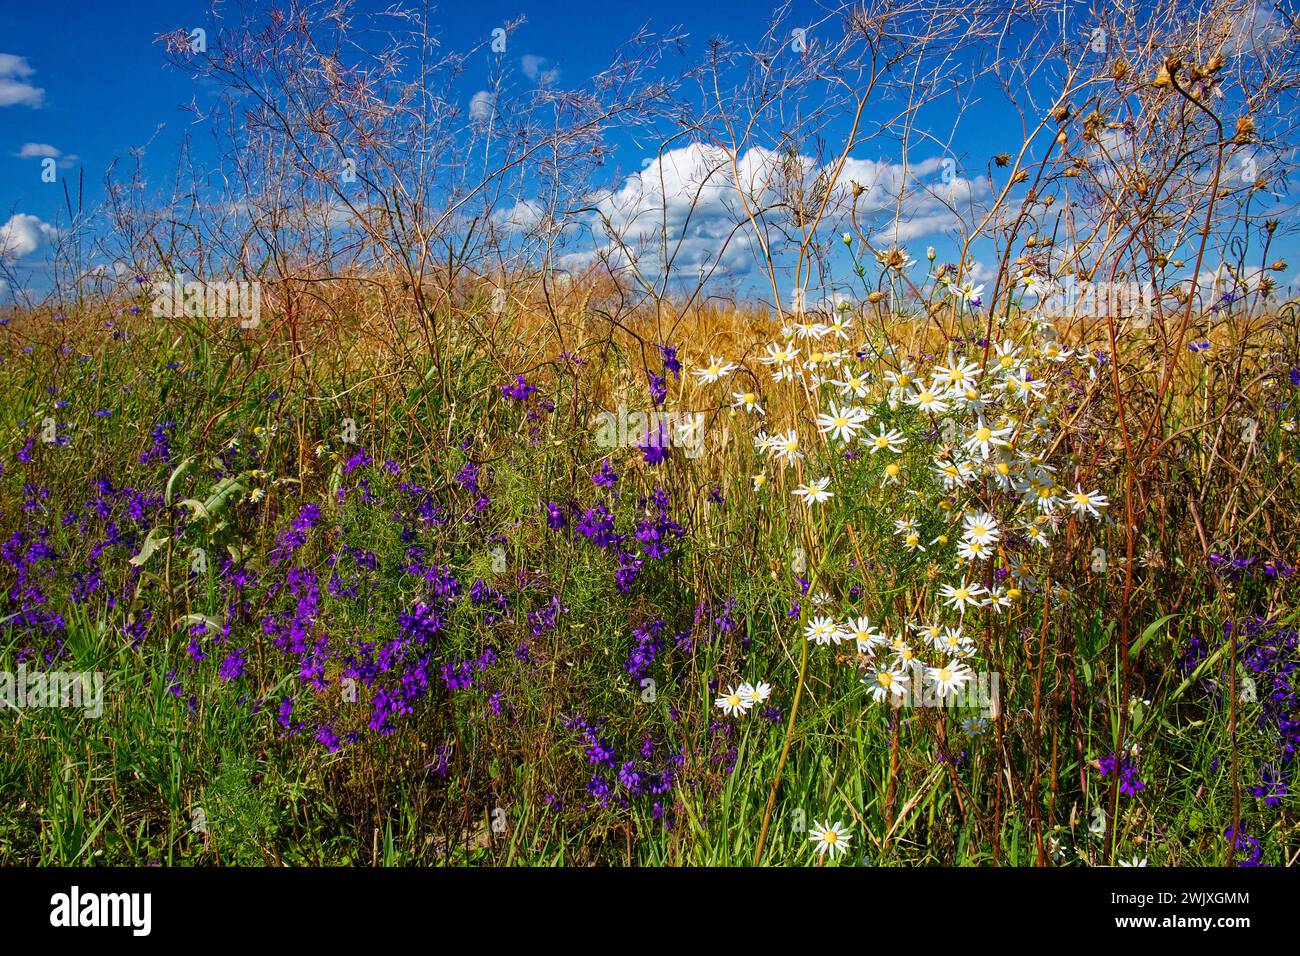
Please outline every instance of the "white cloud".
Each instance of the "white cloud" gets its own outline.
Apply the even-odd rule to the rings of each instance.
[[[723,270],[736,273],[747,272],[754,262],[749,250],[750,230],[734,228],[744,219],[743,207],[725,151],[693,143],[648,161],[643,172],[627,177],[620,187],[601,196],[596,206],[609,225],[604,227],[611,240],[603,247],[617,268],[634,261],[642,270],[655,275],[661,270],[663,254],[661,230],[666,224],[674,270],[685,271],[709,268],[720,263]],[[739,162],[742,181],[748,190],[761,194],[765,189],[755,169],[761,162],[759,151],[753,149]]]
[[[483,90],[475,93],[470,100],[469,109],[469,118],[475,122],[486,122],[491,119],[495,111],[496,95],[490,91]]]
[[[498,210],[494,217],[499,226],[513,233],[530,231],[541,225],[545,217],[546,211],[542,204],[534,200],[520,199],[509,209]]]
[[[56,159],[58,168],[67,169],[74,167],[80,157],[74,154],[64,154],[56,147],[49,143],[24,143],[16,155],[20,158]]]
[[[558,81],[560,73],[559,67],[548,67],[549,60],[545,57],[532,54],[525,54],[521,59],[521,67],[524,74],[529,80],[544,85],[551,85]]]
[[[733,168],[728,153],[718,148],[694,143],[645,161],[645,168],[599,198],[596,206],[609,225],[592,227],[609,234],[601,249],[617,268],[630,259],[651,275],[662,269],[663,247],[662,232],[665,228],[675,271],[707,270],[720,265],[720,271],[743,275],[755,265],[756,242],[745,212],[745,200],[770,224],[790,224],[790,206],[798,204],[798,196],[815,197],[818,179],[829,169],[811,158],[754,147],[740,157]],[[988,181],[951,175],[942,183],[943,160],[933,159],[910,165],[849,158],[841,172],[821,224],[833,230],[845,221],[852,206],[852,183],[865,187],[856,204],[860,223],[874,231],[877,243],[903,243],[959,227],[962,212],[989,195]],[[779,231],[769,230],[768,239],[779,247],[786,244]],[[803,205],[815,211],[816,201],[804,198]]]
[[[1234,21],[1234,27],[1225,44],[1225,50],[1230,54],[1239,55],[1248,52],[1260,52],[1266,48],[1284,42],[1286,38],[1286,29],[1281,17],[1270,5],[1256,2],[1246,7]]]
[[[0,53],[0,106],[25,105],[35,108],[43,104],[44,90],[25,81],[35,73],[25,58],[14,54]]]
[[[14,214],[0,229],[0,258],[11,260],[24,258],[40,250],[46,241],[53,238],[56,234],[54,227],[42,221],[39,217],[28,214]]]

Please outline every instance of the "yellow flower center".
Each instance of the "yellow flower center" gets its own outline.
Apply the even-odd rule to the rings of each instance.
[[[980,442],[988,442],[992,435],[992,431],[987,427],[980,427],[975,433],[976,439]]]

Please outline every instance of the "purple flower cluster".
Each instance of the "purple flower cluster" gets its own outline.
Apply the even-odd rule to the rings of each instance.
[[[1127,753],[1120,757],[1113,753],[1108,756],[1099,760],[1099,769],[1102,776],[1109,776],[1117,773],[1119,777],[1119,790],[1126,795],[1135,796],[1141,791],[1145,789],[1145,784],[1138,778],[1138,770],[1135,763]]]
[[[275,547],[270,553],[268,558],[270,565],[278,564],[293,556],[306,542],[309,532],[320,520],[321,508],[312,502],[302,506],[297,516],[288,528],[280,536]]]
[[[665,622],[658,617],[632,630],[636,642],[625,666],[628,675],[635,679],[645,676],[664,644]]]
[[[537,392],[537,388],[527,382],[523,375],[516,375],[514,383],[501,386],[503,396],[519,402],[525,402]]]
[[[172,459],[172,451],[169,439],[168,432],[176,427],[176,423],[171,421],[156,424],[150,434],[151,446],[139,455],[139,463],[146,465],[156,463],[168,464]]]
[[[671,542],[685,535],[684,529],[669,517],[670,501],[669,495],[661,489],[655,488],[647,504],[651,515],[640,520],[637,525],[636,536],[643,545],[642,551],[651,559],[661,559],[668,555]]]
[[[452,691],[469,689],[473,686],[476,676],[486,671],[498,658],[496,651],[489,647],[474,658],[444,663],[440,667],[440,676],[447,688]]]
[[[1279,806],[1289,793],[1289,782],[1300,737],[1300,643],[1296,627],[1279,625],[1265,618],[1252,618],[1239,625],[1238,651],[1240,664],[1247,671],[1255,685],[1255,696],[1259,703],[1258,727],[1274,749],[1274,759],[1262,769],[1260,785],[1251,788],[1253,795],[1263,800],[1267,806]]]

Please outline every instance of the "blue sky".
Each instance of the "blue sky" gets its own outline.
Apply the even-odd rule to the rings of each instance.
[[[131,149],[150,144],[146,168],[164,176],[186,131],[198,134],[191,115],[178,108],[204,93],[187,75],[166,66],[158,36],[178,28],[211,27],[206,3],[187,0],[50,0],[40,3],[6,3],[0,15],[0,53],[23,58],[30,73],[9,82],[41,91],[0,110],[0,210],[28,212],[47,218],[63,205],[62,187],[40,182],[40,157],[19,157],[24,143],[48,144],[61,151],[61,168],[85,172],[88,196],[98,197],[104,172],[113,160],[126,161]],[[681,24],[697,51],[709,35],[761,31],[761,5],[741,0],[713,0],[705,4],[672,0],[653,7],[596,0],[523,3],[519,0],[477,0],[444,4],[431,15],[449,49],[462,49],[490,35],[492,29],[523,16],[528,19],[510,38],[510,58],[522,75],[525,56],[545,58],[544,69],[560,69],[561,77],[579,81],[608,66],[615,49],[648,22],[665,35]],[[377,11],[389,6],[388,0],[361,0],[358,9]]]
[[[212,94],[183,72],[166,66],[159,35],[181,28],[203,27],[214,33],[206,4],[184,0],[118,0],[102,3],[49,0],[43,3],[8,3],[0,17],[0,227],[15,214],[22,217],[31,244],[48,238],[50,226],[65,218],[62,184],[42,182],[42,160],[53,159],[76,200],[77,176],[84,172],[86,205],[93,208],[103,197],[103,175],[116,160],[119,178],[129,171],[132,150],[145,146],[144,169],[153,185],[164,183],[174,170],[180,142],[190,134],[199,161],[214,154],[205,130],[183,106]],[[578,84],[608,65],[619,45],[647,23],[660,34],[684,34],[688,56],[698,56],[715,34],[743,44],[757,42],[767,19],[766,5],[740,0],[712,0],[706,3],[665,0],[651,7],[585,0],[543,3],[514,0],[479,0],[473,3],[450,3],[430,15],[447,49],[465,49],[488,36],[495,27],[524,15],[528,19],[511,37],[507,65],[521,76],[541,70],[559,70],[557,85]],[[911,161],[939,163],[945,155],[954,155],[964,175],[981,175],[991,154],[1017,145],[1019,128],[992,87],[968,109],[949,154],[937,146],[916,148]],[[617,132],[610,138],[618,148],[608,187],[619,187],[614,170],[637,171],[653,149]],[[908,236],[910,251],[919,256],[927,243],[939,246],[942,255],[951,248],[940,230]],[[927,117],[936,135],[946,140],[952,127],[951,106],[941,106]],[[484,51],[465,79],[465,99],[487,74],[491,57]],[[874,143],[853,156],[863,163],[898,160]],[[38,276],[42,265],[36,248],[18,264]],[[378,11],[389,0],[360,0],[359,9]],[[809,21],[819,14],[817,5],[806,4]]]

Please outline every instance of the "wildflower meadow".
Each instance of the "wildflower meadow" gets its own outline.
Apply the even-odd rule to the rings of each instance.
[[[0,121],[14,207],[0,237],[0,860],[7,867],[1292,867],[1300,858],[1295,755],[1300,736],[1300,308],[1294,199],[1298,22],[1294,6],[1239,0],[1113,4],[908,0],[611,13],[541,3],[516,15],[334,0],[277,0],[113,26],[142,34],[117,83],[170,106],[96,139],[97,120],[59,127],[59,110],[97,111],[96,80],[54,64],[17,12],[0,45]]]

